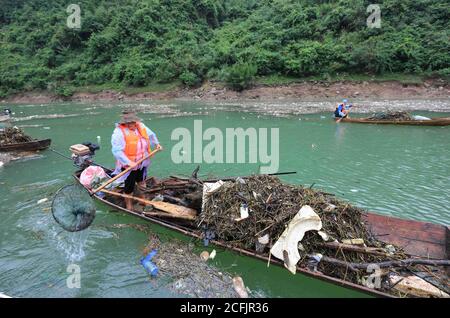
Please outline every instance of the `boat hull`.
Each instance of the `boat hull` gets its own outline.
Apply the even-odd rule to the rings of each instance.
[[[364,218],[369,228],[373,230],[373,234],[382,241],[394,244],[398,244],[404,248],[406,252],[412,255],[424,257],[427,251],[433,251],[432,257],[439,259],[447,259],[449,251],[449,228],[445,226],[422,222],[399,219],[370,213],[366,213]],[[94,197],[99,201],[119,211],[130,214],[197,239],[202,239],[202,235],[201,231],[197,230],[159,218],[151,217],[139,212],[128,210],[95,194]],[[301,267],[297,267],[297,271],[309,276],[370,295],[380,297],[394,297],[393,295],[340,279],[309,270]],[[217,246],[237,252],[244,255],[253,257],[278,266],[285,266],[281,261],[256,252],[235,247],[223,242],[212,240],[211,243]],[[420,237],[416,237],[417,231],[422,231],[426,229],[433,229],[434,240],[428,240],[425,245],[423,244],[424,234]],[[399,228],[394,226],[400,220],[404,229],[402,233]],[[408,233],[408,227],[415,230],[409,234],[405,236],[404,232]],[[80,185],[79,175],[75,173],[74,177]],[[429,252],[427,255],[431,258]]]
[[[432,223],[397,218],[371,213],[365,213],[364,218],[365,222],[371,233],[380,241],[400,247],[404,250],[406,254],[416,257],[434,259],[448,259],[450,256],[450,228],[446,226]]]
[[[31,151],[36,151],[48,149],[51,144],[51,139],[45,139],[43,140],[37,140],[29,142],[19,143],[14,144],[0,145],[0,152],[10,152]]]

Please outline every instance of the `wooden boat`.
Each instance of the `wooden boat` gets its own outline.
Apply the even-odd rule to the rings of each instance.
[[[10,120],[11,119],[10,115],[0,115],[0,122],[5,122]]]
[[[365,222],[372,233],[378,240],[401,247],[409,256],[433,259],[448,259],[450,252],[450,228],[442,225],[402,219],[370,213],[366,213],[363,217]],[[135,211],[127,210],[122,199],[115,196],[105,196],[97,193],[93,196],[99,201],[119,211],[130,214],[194,238],[201,239],[203,234],[201,230],[194,226],[189,221],[159,216],[157,212],[146,212],[141,208],[134,207]],[[377,297],[395,297],[390,294],[317,272],[298,266],[297,271],[309,276]],[[156,185],[147,180],[151,187],[146,192],[155,197],[160,191],[171,189],[182,189],[188,185],[191,179],[172,176],[170,178],[164,179]],[[211,240],[212,244],[234,251],[243,255],[250,256],[278,266],[284,266],[283,262],[251,250],[242,249],[232,246],[226,242]],[[81,184],[80,180],[81,170],[73,174],[77,182]],[[201,201],[198,207],[197,211],[201,210]],[[180,199],[172,198],[176,202]],[[213,182],[217,180],[207,180]]]
[[[435,118],[428,120],[409,120],[405,121],[385,120],[370,120],[366,118],[344,118],[339,121],[341,122],[351,123],[372,124],[386,124],[403,125],[426,126],[446,126],[450,125],[450,117],[443,117],[441,118]]]
[[[28,142],[9,144],[0,145],[0,152],[10,152],[29,151],[36,151],[43,150],[47,149],[50,145],[51,143],[51,139],[44,139],[42,140],[36,140],[29,142]]]

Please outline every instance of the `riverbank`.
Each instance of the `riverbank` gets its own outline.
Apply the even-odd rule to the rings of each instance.
[[[318,80],[280,84],[257,83],[252,88],[239,92],[227,88],[223,83],[207,82],[198,88],[186,88],[179,85],[168,85],[159,87],[114,89],[109,89],[101,87],[93,87],[77,88],[72,96],[62,97],[46,91],[40,92],[23,92],[1,100],[2,104],[29,103],[47,103],[63,101],[85,102],[96,101],[131,101],[154,100],[190,100],[213,101],[265,101],[299,99],[306,101],[313,101],[324,100],[337,101],[344,97],[356,99],[393,99],[397,100],[408,99],[450,99],[450,84],[443,79],[429,79],[420,82],[384,81],[373,80],[363,81],[335,81],[331,82]]]

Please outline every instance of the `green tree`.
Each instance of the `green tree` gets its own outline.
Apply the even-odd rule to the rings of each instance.
[[[246,63],[237,63],[227,68],[224,73],[224,79],[227,84],[232,88],[238,91],[241,91],[251,86],[254,79],[257,73],[257,68],[255,65]]]

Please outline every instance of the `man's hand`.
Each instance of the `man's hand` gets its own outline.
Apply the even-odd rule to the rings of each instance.
[[[130,161],[130,162],[125,168],[127,169],[131,167],[132,169],[136,168],[137,165],[136,162]]]

